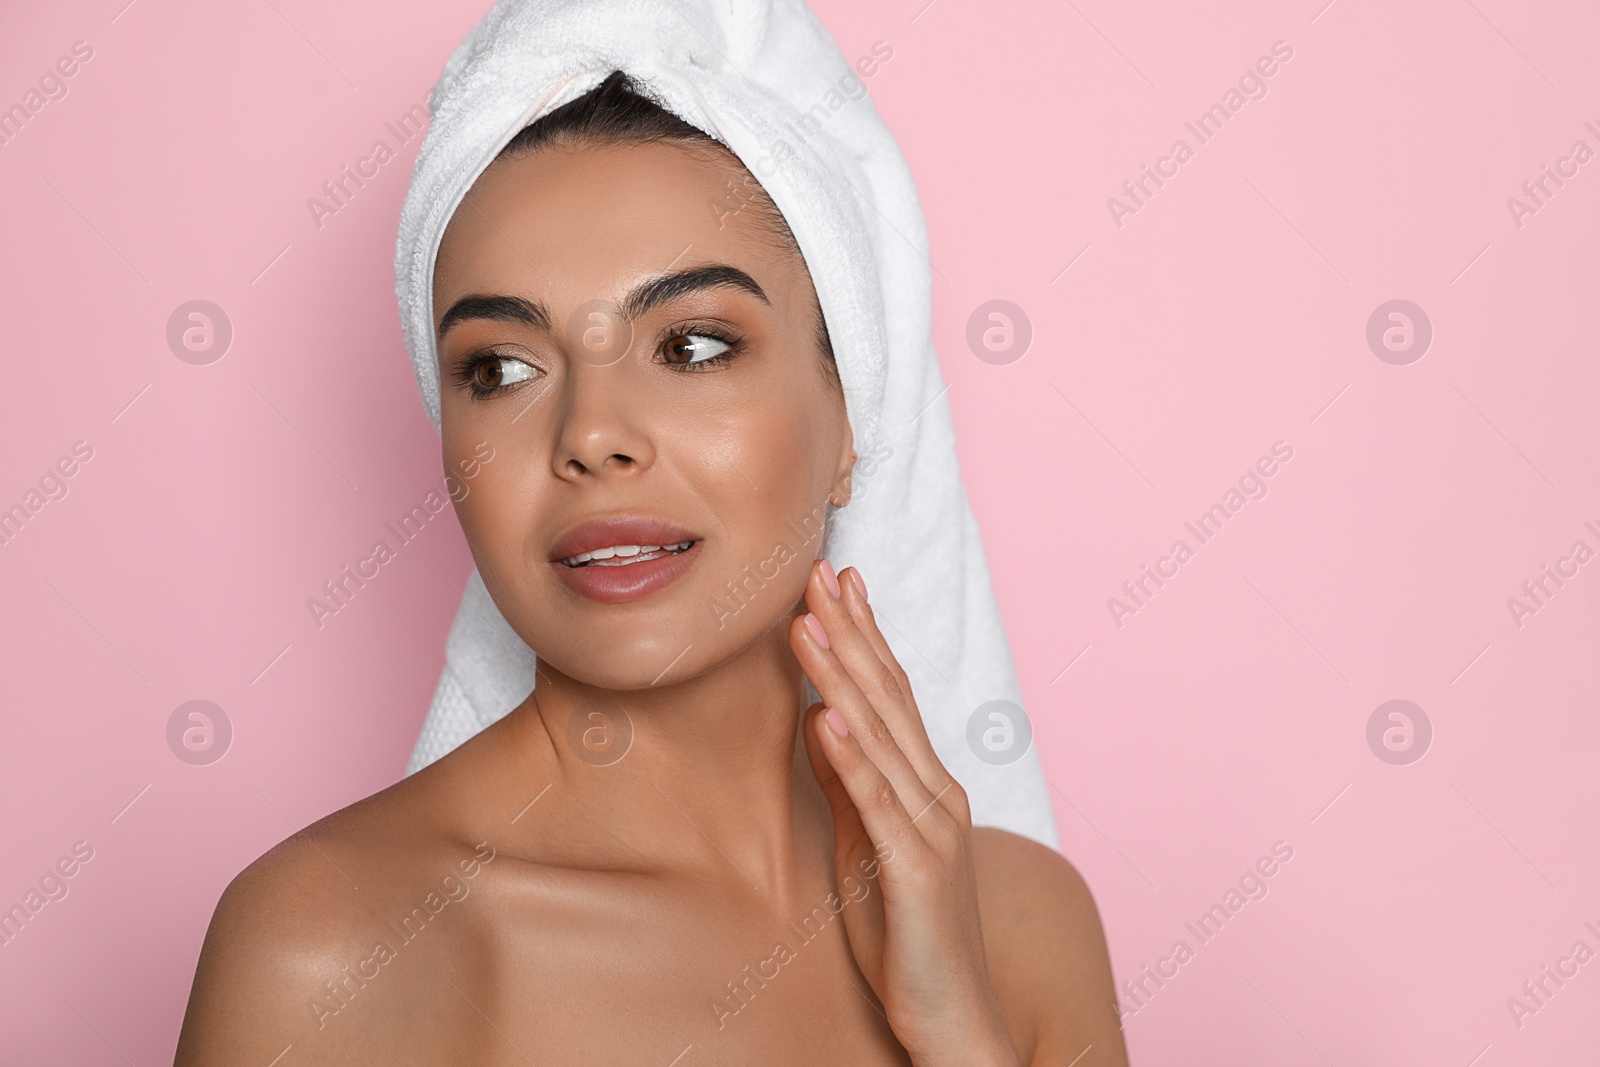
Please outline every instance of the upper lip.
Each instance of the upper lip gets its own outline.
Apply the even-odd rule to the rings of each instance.
[[[665,546],[691,540],[699,540],[698,536],[667,520],[651,516],[633,515],[621,515],[587,521],[568,529],[558,537],[551,550],[551,561],[556,562],[582,553],[617,545],[652,545]]]

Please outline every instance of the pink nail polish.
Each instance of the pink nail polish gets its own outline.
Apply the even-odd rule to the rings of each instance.
[[[848,728],[841,714],[834,708],[830,707],[824,714],[827,723],[836,735],[842,738],[848,736]]]
[[[869,599],[865,582],[858,569],[852,571],[852,577],[864,601]]]
[[[829,643],[827,635],[821,623],[814,614],[808,613],[803,621],[813,637],[821,647],[825,649],[829,648]]]
[[[821,558],[820,563],[820,568],[824,581],[835,598],[840,597],[841,589],[836,574],[831,564],[826,558]]]

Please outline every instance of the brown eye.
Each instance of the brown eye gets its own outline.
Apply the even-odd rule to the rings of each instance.
[[[474,369],[473,384],[482,390],[491,390],[499,387],[503,376],[503,372],[497,359],[490,359],[479,362]]]
[[[663,347],[667,362],[682,365],[704,362],[715,358],[733,346],[720,339],[706,334],[692,333],[679,333],[668,338]]]
[[[517,358],[489,354],[472,365],[468,382],[476,394],[485,396],[506,386],[535,377],[535,369]]]

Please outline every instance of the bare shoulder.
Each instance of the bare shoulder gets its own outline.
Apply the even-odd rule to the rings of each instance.
[[[1029,838],[993,827],[974,827],[973,844],[983,927],[992,978],[1014,1034],[1033,1035],[1029,1047],[1032,1067],[1125,1067],[1128,1060],[1114,1003],[1114,990],[1104,930],[1092,892],[1078,870],[1062,854]]]
[[[330,815],[277,844],[239,873],[222,893],[206,933],[177,1050],[176,1064],[272,1062],[293,1046],[298,1063],[368,1063],[375,1050],[369,1037],[391,1019],[401,1019],[418,997],[416,978],[428,970],[419,957],[432,956],[436,967],[451,939],[419,937],[451,901],[465,895],[481,861],[472,848],[428,820],[425,790],[403,782]],[[416,957],[410,967],[386,966],[402,955]],[[430,1013],[451,1007],[435,998]],[[407,934],[419,934],[410,948]]]

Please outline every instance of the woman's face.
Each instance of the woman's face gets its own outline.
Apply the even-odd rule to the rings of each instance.
[[[813,286],[802,258],[786,247],[748,199],[743,170],[675,144],[549,148],[495,162],[481,176],[443,234],[434,280],[444,460],[466,487],[456,508],[484,583],[514,629],[551,667],[589,684],[620,690],[681,681],[735,655],[791,613],[820,548],[827,503],[845,504],[855,452],[841,392],[826,374],[817,345]],[[662,544],[662,551],[568,563],[580,550]],[[594,526],[596,520],[645,519],[645,528]]]

